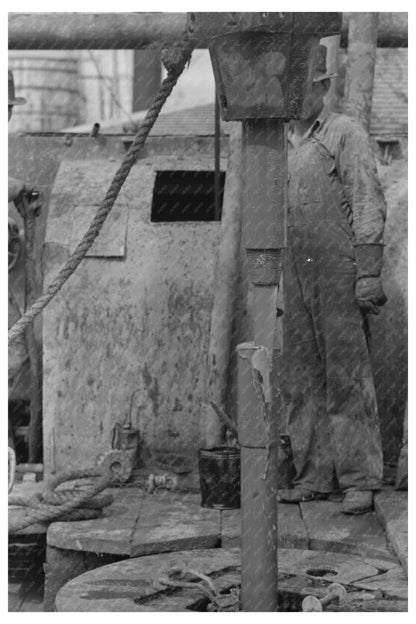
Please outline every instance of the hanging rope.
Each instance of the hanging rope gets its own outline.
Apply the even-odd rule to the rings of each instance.
[[[25,313],[11,328],[8,333],[8,339],[9,345],[20,336],[59,291],[70,276],[76,269],[97,237],[104,223],[114,204],[123,185],[129,174],[131,169],[144,145],[147,138],[162,108],[186,65],[190,60],[195,43],[184,38],[182,45],[162,52],[162,60],[168,72],[167,76],[163,81],[135,137],[129,150],[112,180],[105,197],[87,231],[72,255],[63,266],[59,273],[46,290],[30,307]]]

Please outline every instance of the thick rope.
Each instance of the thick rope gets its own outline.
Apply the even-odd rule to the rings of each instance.
[[[96,508],[90,510],[91,501],[97,501],[97,495],[106,488],[114,484],[115,477],[111,468],[101,474],[96,483],[90,488],[78,494],[71,494],[70,500],[58,505],[42,503],[41,497],[36,496],[31,499],[21,499],[20,504],[30,503],[30,507],[25,517],[17,520],[9,517],[9,533],[14,533],[34,524],[58,520],[88,519],[84,516],[91,517],[96,517]],[[108,497],[101,497],[101,503],[105,506],[111,502]],[[75,473],[69,473],[69,478],[64,479],[60,476],[59,481],[67,480],[73,480]],[[46,489],[46,499],[51,496],[51,492]],[[13,497],[10,497],[8,502],[13,505]],[[19,505],[19,497],[14,499]],[[81,508],[88,506],[88,509]]]
[[[215,612],[222,611],[238,611],[240,604],[240,592],[238,587],[230,587],[227,594],[220,592],[210,577],[196,569],[188,569],[186,564],[182,561],[178,560],[172,560],[165,571],[168,578],[162,577],[157,580],[158,584],[163,587],[175,589],[190,589],[195,591],[202,592],[209,601],[206,610]],[[198,582],[193,581],[196,576]]]
[[[46,492],[40,493],[31,497],[17,496],[9,496],[8,504],[14,506],[18,506],[35,507],[42,503],[57,506],[61,505],[73,499],[74,497],[74,490],[64,490],[51,493]],[[110,505],[113,501],[113,496],[110,494],[100,494],[83,503],[83,509],[101,509]]]
[[[44,294],[38,298],[8,332],[8,340],[9,344],[19,337],[59,291],[70,276],[78,266],[97,237],[118,196],[121,189],[139,155],[150,132],[165,102],[190,59],[194,46],[193,42],[187,40],[182,47],[175,50],[174,57],[167,58],[165,63],[168,73],[153,101],[137,133],[134,138],[131,146],[114,177],[108,189],[105,197],[87,231],[72,255],[66,262],[56,277],[47,288]]]
[[[82,471],[78,470],[74,470],[59,474],[55,476],[50,478],[47,483],[44,491],[43,496],[53,493],[60,484],[66,482],[83,478],[84,479],[99,477],[103,472],[102,467],[93,467],[95,468],[83,469]]]

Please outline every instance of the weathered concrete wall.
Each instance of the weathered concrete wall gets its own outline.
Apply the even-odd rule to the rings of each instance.
[[[213,165],[212,140],[178,139],[172,141],[150,140],[146,154],[133,168],[119,196],[115,209],[89,254],[44,313],[44,463],[47,472],[92,465],[99,455],[110,449],[112,426],[128,417],[131,397],[135,392],[131,423],[139,428],[148,447],[195,454],[200,440],[199,413],[205,378],[204,367],[208,345],[216,253],[219,241],[220,224],[215,222],[154,224],[150,222],[152,191],[157,170],[211,170]],[[112,177],[120,164],[123,154],[116,139],[85,139],[77,139],[65,155],[57,175],[50,205],[44,254],[45,284],[50,281],[83,233],[82,228],[90,219],[78,219],[81,212],[93,213],[103,198]]]

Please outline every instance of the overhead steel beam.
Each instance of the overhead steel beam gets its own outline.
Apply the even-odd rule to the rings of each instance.
[[[137,49],[146,48],[150,46],[171,45],[180,40],[186,29],[186,13],[81,13],[9,13],[9,49]]]
[[[404,12],[380,12],[377,35],[377,47],[408,47],[408,13]],[[347,48],[348,43],[348,32],[349,20],[352,15],[359,17],[360,13],[344,12],[343,17],[341,36],[341,47]]]
[[[181,39],[186,29],[186,13],[71,13],[57,12],[55,13],[9,13],[9,49],[30,49],[34,50],[51,49],[139,49],[152,46],[173,45]],[[378,47],[408,47],[408,22],[407,13],[383,12],[380,16],[377,43]],[[341,46],[346,48],[348,40],[348,24],[351,13],[344,13],[341,36]],[[206,48],[206,42],[201,40],[196,43],[196,48]]]

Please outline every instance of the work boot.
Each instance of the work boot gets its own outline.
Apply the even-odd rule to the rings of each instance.
[[[373,509],[373,490],[364,490],[362,491],[350,491],[346,492],[342,505],[342,513],[347,514],[361,514],[369,512]]]
[[[326,500],[330,494],[325,493],[317,492],[309,490],[300,486],[298,486],[291,489],[287,489],[279,490],[277,497],[278,502],[287,503],[291,503],[295,504],[303,502],[308,502],[318,500]]]

